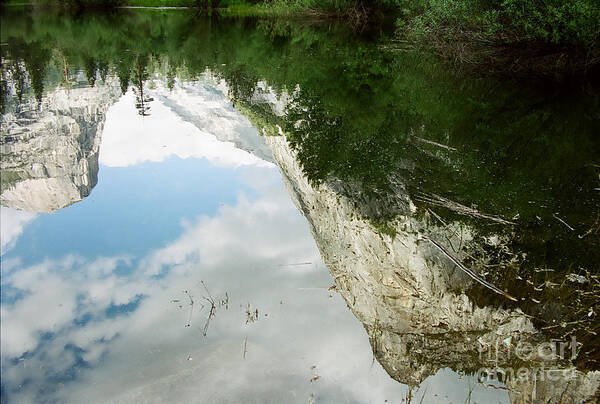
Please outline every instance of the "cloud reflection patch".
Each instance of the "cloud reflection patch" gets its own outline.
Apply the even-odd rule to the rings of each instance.
[[[215,135],[221,132],[237,134],[240,136],[256,135],[249,122],[238,113],[233,114],[229,111],[231,107],[222,95],[220,99],[211,101],[223,114],[228,113],[227,118],[215,111],[204,116],[205,121],[210,121],[201,129],[183,118],[162,102],[158,101],[151,102],[151,115],[142,117],[138,115],[135,109],[135,95],[130,90],[115,104],[107,111],[107,118],[103,133],[99,159],[101,165],[113,167],[126,167],[146,161],[159,162],[168,158],[169,156],[206,158],[216,165],[222,167],[238,167],[247,165],[264,166],[273,166],[273,164],[265,161],[244,150],[237,148],[231,141],[220,141]]]

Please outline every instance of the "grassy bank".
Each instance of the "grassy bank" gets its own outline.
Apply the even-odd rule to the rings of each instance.
[[[600,30],[600,4],[595,0],[505,0],[501,1],[487,0],[399,0],[405,18],[399,20],[399,26],[405,26],[417,34],[426,34],[430,32],[436,32],[455,36],[467,33],[478,34],[481,39],[501,37],[501,39],[515,41],[540,41],[557,44],[565,44],[591,46],[598,41]]]
[[[572,73],[585,73],[597,67],[600,61],[600,4],[595,0],[505,0],[501,1],[487,0],[419,0],[413,1],[399,0],[403,16],[396,21],[399,33],[412,42],[431,44],[444,56],[460,63],[484,66],[492,72],[505,72],[521,74],[562,75]]]

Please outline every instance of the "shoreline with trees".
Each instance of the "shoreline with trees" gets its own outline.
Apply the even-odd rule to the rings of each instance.
[[[407,47],[425,47],[433,50],[460,69],[473,69],[483,74],[549,78],[559,81],[575,77],[594,77],[600,70],[600,4],[593,0],[566,1],[562,0],[505,0],[500,2],[488,0],[266,0],[38,0],[28,3],[17,0],[2,0],[2,6],[27,6],[77,12],[88,11],[105,11],[116,8],[147,7],[173,8],[186,7],[198,14],[225,17],[249,17],[283,19],[311,18],[326,19],[339,19],[361,31],[393,21],[400,50]]]

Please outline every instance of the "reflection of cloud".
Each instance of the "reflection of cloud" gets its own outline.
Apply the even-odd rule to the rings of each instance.
[[[169,267],[191,261],[195,261],[208,268],[223,265],[236,265],[239,260],[250,260],[253,262],[284,267],[287,264],[301,262],[320,262],[320,257],[313,241],[309,236],[304,219],[292,208],[288,197],[277,188],[260,185],[266,188],[261,189],[262,197],[251,202],[244,194],[240,194],[236,206],[221,206],[218,216],[212,217],[202,216],[193,224],[184,224],[185,230],[183,235],[176,241],[152,253],[145,261],[144,269],[151,275],[157,275],[163,267]],[[258,177],[265,174],[257,171]]]
[[[2,333],[2,356],[19,357],[28,352],[33,352],[40,344],[39,336],[49,333],[61,333],[70,328],[74,320],[83,315],[97,315],[111,304],[124,304],[131,300],[140,290],[139,285],[128,284],[125,279],[117,277],[112,272],[120,261],[127,261],[121,258],[101,258],[92,262],[71,255],[59,261],[45,261],[39,264],[7,274],[2,281],[4,286],[8,285],[22,292],[24,296],[12,304],[3,304],[1,309]]]
[[[314,390],[333,397],[358,372],[368,373],[371,357],[367,336],[339,297],[329,298],[327,287],[333,282],[322,264],[304,219],[289,201],[275,170],[254,167],[247,171],[259,196],[255,201],[241,194],[235,206],[223,206],[215,217],[202,217],[186,226],[180,238],[135,263],[119,257],[90,260],[72,256],[12,271],[1,280],[6,285],[24,292],[20,300],[2,307],[3,386],[24,385],[23,389],[8,392],[17,401],[35,401],[53,378],[65,381],[74,373],[80,382],[69,383],[54,393],[59,400],[96,402],[108,399],[108,391],[118,401],[164,402],[248,400],[306,401]],[[200,281],[204,281],[216,299],[230,296],[229,308],[219,307],[205,338],[201,333],[207,313],[205,291]],[[259,309],[260,320],[246,325],[244,308],[248,303]],[[134,302],[138,296],[143,296],[136,307],[119,315],[109,315],[110,308]],[[362,377],[363,382],[344,394],[352,396],[373,390],[366,384],[369,377]],[[188,290],[196,301],[190,327],[185,327],[190,309],[184,290]],[[317,365],[324,382],[310,383],[312,365]],[[242,342],[247,337],[247,359],[242,358]],[[383,390],[403,388],[389,380]],[[388,376],[377,366],[375,379]],[[118,272],[117,267],[132,266],[132,271]],[[159,278],[152,276],[160,266],[164,271]],[[24,359],[11,367],[10,358]],[[84,371],[81,365],[92,366],[92,371]],[[284,264],[307,263],[298,267]],[[291,388],[297,396],[289,396]]]
[[[108,110],[106,123],[104,129],[99,160],[102,165],[123,167],[137,164],[146,161],[160,162],[171,156],[177,156],[181,158],[196,157],[205,157],[218,166],[236,167],[248,165],[268,166],[272,165],[243,150],[236,148],[233,143],[220,141],[211,133],[199,129],[191,123],[184,120],[161,102],[157,101],[151,103],[151,116],[142,117],[135,113],[135,101],[133,92],[129,92]],[[230,125],[229,121],[220,116],[207,116],[206,119],[218,120],[218,125]],[[237,126],[231,126],[231,131],[235,130]]]
[[[12,248],[23,231],[24,227],[36,217],[36,214],[5,207],[0,207],[0,234],[1,246],[0,250],[2,255]]]

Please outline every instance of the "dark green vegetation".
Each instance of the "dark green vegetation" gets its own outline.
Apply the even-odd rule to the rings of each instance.
[[[585,61],[585,68],[597,63],[600,34],[600,3],[595,0],[367,0],[32,0],[33,4],[59,6],[69,8],[108,8],[118,6],[174,7],[180,6],[195,7],[216,14],[219,8],[224,15],[282,16],[287,15],[317,14],[343,17],[355,24],[362,25],[373,19],[379,19],[386,15],[397,15],[397,26],[412,39],[419,38],[430,44],[442,46],[454,57],[463,61],[471,61],[478,56],[482,56],[482,50],[473,53],[474,45],[482,45],[486,48],[501,45],[511,45],[517,52],[524,43],[529,53],[533,50],[540,55],[553,55],[570,50],[569,55],[576,54]],[[463,41],[461,49],[454,49],[450,41]],[[564,59],[557,61],[556,56],[544,61],[548,63],[565,63]],[[8,0],[7,3],[24,3],[20,0]]]
[[[402,2],[403,17],[397,20],[399,30],[414,41],[432,45],[443,55],[455,61],[468,65],[475,65],[481,70],[497,73],[509,74],[561,76],[567,74],[589,74],[591,69],[597,69],[600,58],[600,3],[595,0],[506,0],[502,1],[484,0],[419,0]]]
[[[430,53],[399,50],[393,34],[365,31],[360,36],[346,25],[247,20],[195,18],[190,12],[142,10],[104,15],[80,15],[75,19],[56,14],[34,14],[24,10],[13,10],[2,15],[2,86],[14,86],[16,96],[2,101],[3,109],[19,109],[19,99],[32,97],[43,103],[43,92],[56,86],[101,85],[107,80],[118,80],[124,92],[133,87],[141,114],[153,113],[143,87],[156,75],[170,87],[199,77],[208,69],[228,83],[232,100],[237,108],[268,133],[276,132],[278,124],[289,136],[308,178],[315,184],[326,183],[348,197],[383,234],[394,235],[392,220],[404,211],[399,201],[406,190],[421,212],[437,226],[457,220],[474,228],[478,239],[497,233],[510,241],[510,252],[493,248],[478,252],[488,260],[488,280],[518,297],[558,303],[540,305],[531,300],[518,304],[558,338],[573,332],[584,345],[584,366],[598,366],[596,313],[599,309],[600,215],[600,97],[593,83],[558,86],[552,82],[504,80],[456,73]],[[284,117],[274,115],[268,105],[250,101],[262,80],[279,92],[293,94],[293,102]],[[511,226],[457,212],[457,205],[513,221]],[[498,298],[482,291],[476,301],[496,304]],[[585,276],[583,285],[567,279],[569,273]],[[515,266],[505,265],[514,258]],[[565,326],[552,322],[558,318]]]
[[[480,39],[492,38],[497,34],[507,35],[506,40],[544,41],[549,43],[594,46],[600,36],[600,5],[595,0],[578,0],[574,1],[554,0],[506,0],[502,1],[482,0],[469,1],[463,0],[419,0],[402,2],[403,12],[412,17],[412,27],[423,32],[430,30],[457,35],[465,33],[480,34]]]

